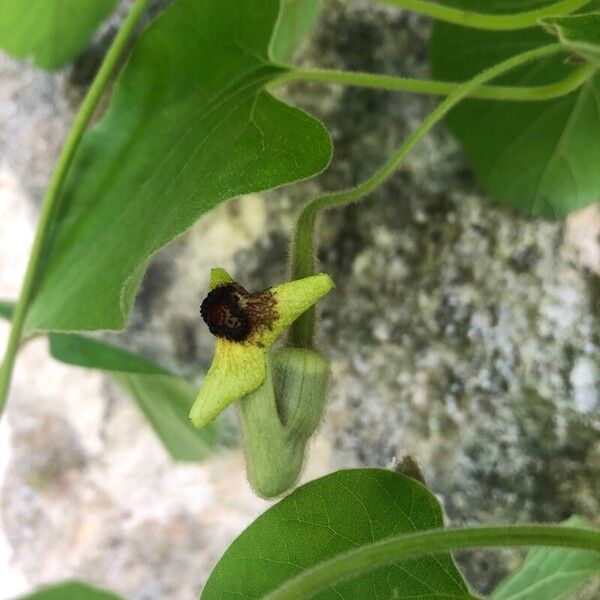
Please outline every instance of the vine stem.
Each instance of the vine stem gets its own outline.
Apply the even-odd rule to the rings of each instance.
[[[129,38],[150,0],[136,0],[109,49],[96,76],[81,105],[59,157],[45,196],[35,234],[27,268],[13,316],[11,329],[0,372],[0,416],[5,406],[15,361],[21,342],[22,334],[28,310],[33,297],[34,287],[47,236],[59,208],[60,194],[71,164],[82,137],[105,90],[126,48]]]
[[[267,595],[263,596],[263,600],[288,600],[309,599],[315,594],[339,582],[384,565],[428,554],[461,549],[503,547],[532,546],[560,547],[600,552],[600,533],[596,531],[559,526],[537,525],[523,525],[525,526],[483,527],[458,529],[436,530],[398,536],[366,545],[323,562],[306,570]]]
[[[546,17],[568,14],[588,4],[590,0],[562,0],[534,10],[509,14],[487,14],[458,9],[425,0],[373,0],[379,3],[398,7],[442,21],[466,27],[488,30],[502,31],[523,29],[536,26],[539,19]]]
[[[271,90],[293,81],[300,81],[345,85],[373,89],[398,91],[443,96],[448,96],[461,88],[462,83],[436,81],[360,72],[319,69],[307,69],[295,68],[275,79],[269,86]],[[470,97],[479,99],[509,101],[543,101],[561,97],[574,91],[587,81],[596,70],[595,65],[585,64],[575,69],[564,79],[550,84],[538,86],[482,86],[471,92]]]
[[[297,222],[291,250],[291,270],[293,280],[315,274],[314,249],[314,228],[317,214],[324,209],[356,202],[385,182],[401,164],[405,158],[426,133],[437,123],[457,104],[485,83],[523,64],[564,51],[561,44],[556,43],[537,48],[517,55],[486,69],[470,80],[462,84],[446,98],[430,113],[413,133],[385,164],[369,178],[353,188],[324,195],[307,204],[302,211]],[[315,322],[315,311],[314,306],[298,318],[290,328],[289,343],[294,346],[311,348],[313,346]]]

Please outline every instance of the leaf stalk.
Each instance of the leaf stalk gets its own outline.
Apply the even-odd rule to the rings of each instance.
[[[408,154],[432,127],[445,117],[452,108],[484,84],[509,71],[531,61],[541,59],[565,50],[561,44],[555,43],[530,50],[507,59],[483,71],[470,80],[462,84],[436,107],[386,163],[370,177],[353,188],[323,195],[308,203],[303,209],[297,222],[291,250],[291,270],[293,279],[301,278],[313,275],[315,271],[314,232],[317,214],[321,211],[328,208],[346,205],[358,201],[384,183],[402,163]],[[315,310],[314,306],[297,319],[290,329],[289,343],[293,346],[312,348],[314,342],[315,320]]]
[[[395,6],[445,22],[465,27],[485,30],[502,31],[523,29],[537,26],[539,19],[550,16],[556,16],[569,14],[588,4],[590,0],[561,0],[538,9],[510,14],[487,14],[458,9],[425,0],[373,0],[379,3]]]
[[[363,546],[330,559],[304,571],[272,592],[263,597],[263,600],[286,600],[307,599],[337,583],[351,578],[361,573],[389,564],[425,555],[460,549],[528,546],[562,547],[600,552],[600,532],[578,528],[543,525],[525,525],[521,526],[504,526],[435,530],[397,536]]]
[[[271,90],[293,81],[299,80],[308,82],[345,85],[364,88],[443,96],[448,96],[461,88],[462,83],[427,80],[361,72],[306,68],[291,70],[273,81],[269,86]],[[597,66],[590,64],[585,64],[576,68],[562,80],[549,84],[538,86],[482,86],[474,90],[469,96],[476,99],[525,102],[534,101],[545,101],[562,97],[578,89],[596,72]]]

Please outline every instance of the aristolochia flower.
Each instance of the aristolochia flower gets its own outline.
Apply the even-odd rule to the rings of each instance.
[[[255,293],[250,293],[237,283],[222,269],[213,269],[211,273],[210,291],[201,306],[201,314],[209,329],[217,338],[214,358],[197,398],[190,412],[190,418],[195,426],[199,428],[209,423],[232,402],[257,389],[266,378],[266,354],[269,348],[285,328],[332,289],[334,283],[328,275],[321,274],[286,283]]]

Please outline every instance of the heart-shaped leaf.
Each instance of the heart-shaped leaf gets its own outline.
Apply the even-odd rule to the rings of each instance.
[[[575,54],[595,64],[600,68],[600,13],[596,12],[562,17],[555,17],[543,19],[542,22],[548,32],[556,36],[563,45]]]
[[[314,175],[327,165],[331,155],[331,139],[322,125],[307,114],[280,101],[264,90],[267,84],[287,70],[271,62],[268,51],[279,14],[279,0],[177,0],[142,35],[117,84],[106,116],[85,136],[67,181],[52,236],[44,251],[48,259],[40,276],[26,326],[27,331],[119,329],[125,325],[136,291],[150,256],[194,223],[205,212],[233,196],[278,186]]]
[[[56,69],[64,66],[80,53],[85,48],[97,26],[106,18],[116,5],[117,0],[1,0],[0,5],[0,48],[18,58],[32,58],[37,66],[47,69]]]
[[[454,109],[447,119],[447,124],[463,145],[478,178],[493,198],[530,215],[558,218],[600,199],[600,78],[597,74],[576,91],[556,100],[525,103],[469,100]],[[432,71],[436,78],[461,82],[470,78],[482,70],[513,55],[549,43],[553,40],[541,27],[512,32],[487,32],[435,23],[431,46]],[[499,82],[506,85],[541,85],[560,81],[576,67],[566,62],[563,55],[536,62],[504,76]],[[444,4],[465,9],[481,9],[481,3],[473,0],[444,0]],[[516,4],[510,0],[500,0],[488,8],[497,11],[514,11]],[[540,2],[525,0],[519,2],[519,10],[540,7]]]
[[[201,595],[201,600],[237,600],[242,597],[258,599],[308,568],[341,553],[394,535],[443,527],[442,512],[436,499],[423,485],[408,477],[381,469],[356,469],[337,472],[302,486],[261,515],[229,547],[213,571]],[[314,596],[315,600],[363,600],[367,598],[417,598],[421,600],[474,599],[449,554],[437,554],[394,564],[359,574],[353,579],[338,583],[327,591]]]
[[[519,569],[510,574],[505,580],[500,583],[491,596],[492,600],[559,600],[582,585],[593,576],[600,575],[600,554],[573,549],[553,548],[536,548],[529,551],[527,557]],[[589,528],[590,526],[583,518],[574,516],[567,520],[564,525],[572,527]]]
[[[136,401],[138,406],[149,422],[165,448],[173,459],[180,462],[196,462],[207,458],[214,450],[217,442],[219,429],[218,422],[212,422],[200,430],[193,427],[189,419],[189,413],[197,392],[197,386],[177,376],[141,375],[124,372],[112,372],[108,374]]]
[[[51,356],[60,361],[72,365],[112,372],[129,373],[144,375],[174,375],[166,369],[142,356],[100,340],[73,334],[48,333],[48,337]]]

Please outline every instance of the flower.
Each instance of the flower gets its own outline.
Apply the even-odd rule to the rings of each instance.
[[[265,498],[271,498],[281,495],[293,486],[302,471],[307,443],[320,423],[326,406],[329,375],[329,364],[326,358],[314,350],[305,348],[283,347],[269,353],[267,357],[267,373],[265,382],[238,402],[240,420],[243,439],[247,478],[250,484],[257,494]]]
[[[232,279],[223,269],[218,268],[211,271],[210,290],[201,307],[201,314],[209,329],[217,337],[214,358],[200,390],[199,394],[190,411],[190,418],[195,427],[201,428],[210,422],[231,403],[258,388],[266,378],[266,355],[269,348],[284,330],[298,317],[332,289],[334,285],[329,275],[321,274],[289,282],[255,293],[250,293]]]

